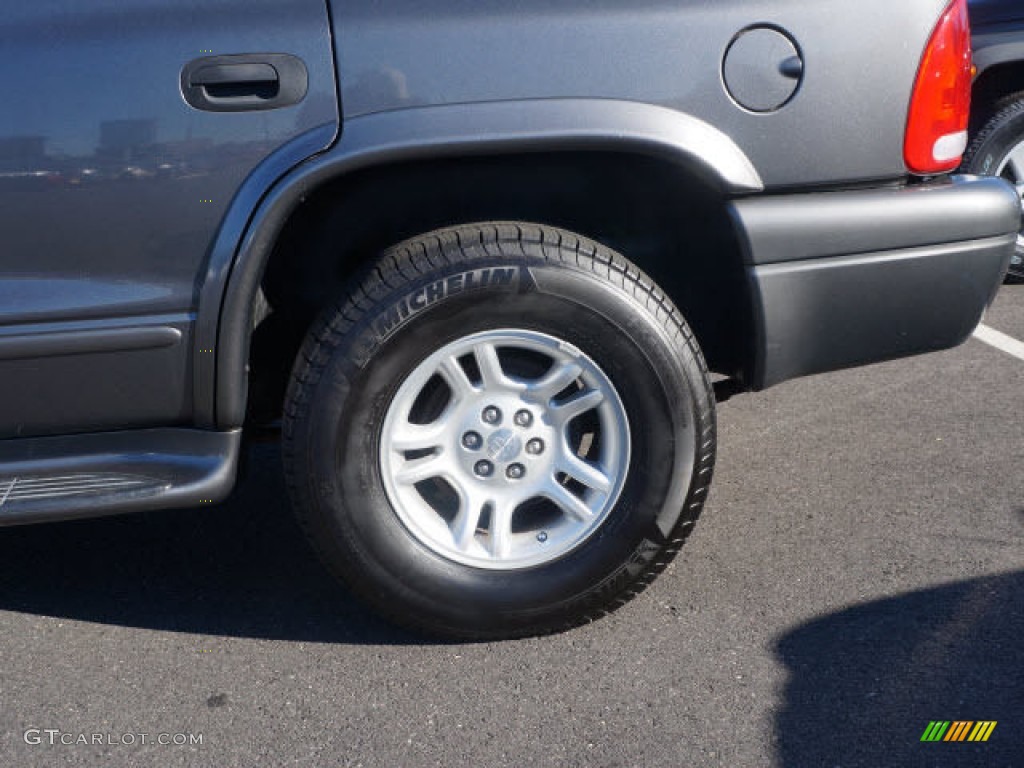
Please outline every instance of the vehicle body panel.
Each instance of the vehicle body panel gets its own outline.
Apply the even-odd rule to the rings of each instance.
[[[233,198],[251,172],[280,146],[320,125],[337,125],[336,93],[326,6],[322,0],[294,0],[288,3],[245,0],[136,0],[129,2],[40,0],[27,5],[5,4],[0,10],[0,38],[5,57],[5,108],[0,116],[0,231],[5,232],[0,264],[0,373],[7,385],[0,411],[0,437],[188,423],[193,411],[193,325],[210,247]],[[311,88],[303,104],[275,111],[229,114],[203,113],[184,104],[179,75],[185,63],[212,53],[257,53],[291,51],[305,60]],[[53,356],[52,334],[77,335],[75,342],[135,338],[129,345]],[[163,328],[178,332],[175,342],[148,346],[139,342]],[[21,348],[17,360],[3,357],[3,343]],[[41,342],[36,355],[31,352],[32,341]]]
[[[897,12],[884,0],[815,0],[639,0],[625,4],[612,0],[450,0],[427,12],[418,0],[394,0],[384,7],[370,0],[347,0],[332,4],[345,117],[429,105],[540,98],[633,100],[663,106],[695,117],[726,133],[750,159],[768,188],[832,184],[904,177],[903,136],[911,92],[921,54],[947,0],[902,0]],[[804,54],[805,74],[799,93],[786,107],[772,114],[754,114],[736,106],[722,86],[722,59],[734,36],[755,24],[786,29]],[[821,129],[826,114],[830,130]]]

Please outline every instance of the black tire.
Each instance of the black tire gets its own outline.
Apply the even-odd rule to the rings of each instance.
[[[615,252],[568,232],[527,224],[489,223],[442,230],[408,241],[386,251],[353,289],[325,311],[309,334],[295,367],[284,410],[284,456],[288,483],[298,518],[324,562],[356,593],[392,621],[446,637],[491,639],[548,633],[590,621],[622,605],[645,588],[677,552],[700,514],[711,480],[716,441],[713,392],[701,353],[681,314],[647,276]],[[403,379],[435,349],[466,334],[510,327],[556,336],[591,356],[615,386],[630,422],[630,459],[618,499],[596,532],[564,556],[539,566],[498,571],[453,562],[421,543],[399,519],[385,491],[378,451],[384,417]],[[466,276],[506,268],[512,280],[481,286]],[[423,297],[427,287],[435,287],[430,304],[410,312],[409,297]],[[469,284],[477,287],[459,292],[447,289]]]
[[[1019,93],[1000,101],[1001,107],[982,127],[973,138],[963,160],[961,170],[967,173],[979,175],[1000,175],[1016,185],[1019,191],[1024,195],[1024,163],[1018,172],[1006,164],[1013,150],[1024,150],[1024,93]],[[1019,239],[1007,276],[1007,282],[1024,282],[1024,231]]]

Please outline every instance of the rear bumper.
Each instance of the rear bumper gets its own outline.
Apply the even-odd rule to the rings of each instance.
[[[997,179],[955,177],[916,187],[754,198],[732,202],[732,214],[745,241],[746,270],[751,287],[755,323],[753,387],[758,390],[795,377],[953,347],[972,334],[1003,279],[1021,223],[1020,200],[1009,185]]]

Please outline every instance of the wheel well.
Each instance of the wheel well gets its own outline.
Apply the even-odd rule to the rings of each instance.
[[[983,127],[986,122],[1005,106],[1005,101],[1008,97],[1017,95],[1024,90],[1024,60],[993,66],[982,73],[973,86],[973,105],[971,119],[971,131],[972,135]]]
[[[305,334],[316,315],[385,248],[407,238],[445,226],[491,220],[523,220],[572,230],[618,250],[647,272],[677,304],[692,327],[713,371],[742,378],[750,358],[750,299],[742,264],[741,249],[720,193],[700,175],[653,158],[636,155],[589,152],[486,157],[398,164],[355,173],[327,184],[309,196],[288,220],[272,252],[261,285],[269,311],[254,331],[250,354],[250,419],[270,422],[278,417],[290,369]]]

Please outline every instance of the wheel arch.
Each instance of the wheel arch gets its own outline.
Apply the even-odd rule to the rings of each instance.
[[[983,47],[975,52],[975,61],[978,71],[972,88],[973,102],[971,121],[972,133],[980,129],[1002,107],[1004,98],[1024,91],[1024,40],[1019,42],[989,46],[982,43]]]
[[[705,205],[720,217],[715,234],[705,248],[728,248],[734,252],[737,271],[729,280],[740,279],[738,247],[725,210],[724,197],[761,191],[762,182],[747,158],[728,137],[699,120],[665,108],[626,102],[595,100],[543,100],[421,108],[362,116],[346,122],[341,139],[332,149],[306,160],[272,186],[252,214],[240,244],[227,265],[212,264],[201,297],[196,337],[197,360],[211,354],[216,365],[196,365],[197,422],[207,425],[236,426],[244,422],[254,307],[266,274],[280,257],[281,245],[306,214],[342,200],[366,199],[359,211],[372,210],[385,190],[406,188],[407,171],[414,168],[418,180],[400,196],[406,211],[419,201],[434,197],[433,187],[447,188],[496,168],[518,168],[518,185],[536,173],[544,182],[566,167],[573,169],[577,183],[590,179],[600,184],[624,183],[634,192],[650,181],[675,179],[668,187],[660,184],[634,202],[661,207],[654,196],[670,187],[701,210],[680,211],[681,218],[699,223],[706,218]],[[568,206],[555,216],[540,215],[538,223],[564,226],[579,218],[582,205]],[[487,202],[495,208],[493,218],[508,218],[509,209],[491,195]],[[681,276],[666,263],[660,269],[672,282]],[[431,221],[438,226],[466,222],[477,217],[463,216],[453,221]],[[651,264],[638,262],[657,279],[666,279]],[[532,189],[519,189],[520,197],[534,197]],[[374,188],[378,197],[359,198]],[[671,286],[661,286],[678,301]],[[515,184],[505,197],[515,198]]]
[[[1024,63],[1024,39],[1017,39],[1009,40],[999,33],[976,35],[973,44],[973,57],[978,79],[990,76],[1000,68]]]

